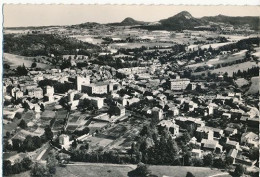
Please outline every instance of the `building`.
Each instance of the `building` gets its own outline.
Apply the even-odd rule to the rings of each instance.
[[[175,116],[179,115],[179,109],[176,107],[171,107],[171,109],[170,107],[168,111],[169,115],[170,116]]]
[[[185,90],[189,84],[190,83],[190,79],[184,78],[181,79],[179,76],[175,79],[172,79],[168,82],[170,82],[170,89],[173,90],[179,91],[181,90]]]
[[[259,145],[259,136],[256,134],[252,132],[246,132],[248,133],[243,133],[241,137],[241,144],[245,144],[251,147],[253,146],[254,147],[258,147]]]
[[[195,133],[195,135],[198,140],[201,139],[213,140],[214,133],[213,130],[207,127],[198,127]]]
[[[43,94],[53,95],[54,93],[54,87],[50,86],[45,86],[43,90]]]
[[[83,77],[81,76],[76,76],[76,82],[77,88],[75,88],[79,91],[83,90],[82,89],[82,85],[89,85],[90,83],[90,76]]]
[[[227,129],[226,127],[224,131],[227,136],[232,136],[238,133],[237,129],[231,128],[232,127],[227,127]]]
[[[23,96],[23,92],[21,91],[16,91],[15,94],[15,99],[22,98]]]
[[[34,97],[39,99],[43,98],[43,90],[40,88],[34,88],[32,89],[27,89],[27,95],[30,97]]]
[[[240,147],[239,142],[233,141],[231,139],[230,141],[228,137],[226,143],[226,148],[229,149],[238,149],[236,150],[240,149]]]
[[[163,113],[162,109],[158,108],[159,107],[154,107],[152,110],[152,120],[155,121],[159,121],[163,119]]]
[[[164,128],[168,129],[166,130],[169,131],[172,136],[175,137],[179,134],[179,126],[175,124],[175,121],[173,120],[164,120],[160,121],[157,125],[157,126],[159,130],[163,130]]]
[[[201,148],[204,150],[213,151],[211,152],[221,153],[223,149],[223,148],[219,143],[219,142],[214,140],[202,139],[201,144]]]
[[[114,109],[115,115],[118,116],[124,116],[125,114],[125,107],[123,106],[116,106]]]
[[[92,94],[107,94],[108,92],[108,84],[106,83],[101,82],[99,83],[92,84],[86,85],[82,85],[82,92],[84,92],[91,95]]]
[[[191,153],[192,157],[197,158],[201,158],[202,157],[202,153],[203,151],[199,149],[192,149]]]
[[[227,155],[227,157],[231,157],[233,161],[232,163],[234,164],[235,162],[236,156],[237,158],[238,150],[236,149],[230,149]]]
[[[68,148],[70,144],[69,137],[68,135],[63,134],[59,136],[59,143],[62,147],[63,148],[67,149]]]
[[[103,98],[95,97],[89,97],[91,103],[98,109],[102,108],[104,105],[104,99]]]

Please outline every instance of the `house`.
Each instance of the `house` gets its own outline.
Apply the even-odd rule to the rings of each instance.
[[[23,96],[23,92],[21,91],[16,91],[15,94],[15,99],[22,98]]]
[[[223,113],[222,116],[222,118],[226,119],[230,119],[231,118],[231,114],[229,113]]]
[[[68,148],[70,145],[69,136],[64,134],[61,134],[59,137],[59,144],[60,144],[62,148],[68,149]]]
[[[219,142],[214,140],[202,139],[201,143],[201,147],[203,150],[207,150],[218,153],[221,153],[223,148],[219,143]]]
[[[256,134],[252,132],[245,132],[247,133],[243,133],[241,137],[241,144],[245,144],[252,147],[258,147],[259,145],[259,136]]]
[[[114,109],[115,115],[118,116],[124,116],[125,114],[125,107],[123,106],[116,106]]]
[[[208,127],[198,127],[195,133],[195,137],[198,139],[202,139],[213,140],[213,134],[214,136],[213,130]]]
[[[233,160],[233,165],[235,162],[235,160],[238,154],[238,150],[236,149],[230,149],[227,155],[227,157],[231,157]]]
[[[53,95],[54,93],[54,87],[50,86],[45,86],[43,89],[43,94]]]
[[[38,99],[43,98],[43,90],[40,88],[34,88],[30,89],[27,89],[27,94],[29,97],[33,97],[38,98]]]
[[[234,128],[228,127],[227,128],[226,127],[224,131],[227,136],[232,136],[238,133],[238,130]]]
[[[159,121],[163,119],[163,110],[157,107],[154,107],[152,110],[152,119],[155,121]]]
[[[240,147],[239,142],[234,141],[230,140],[228,139],[230,138],[227,138],[226,143],[226,148],[229,149],[238,149],[236,150],[240,149]]]
[[[169,116],[175,116],[179,115],[179,109],[176,107],[172,107],[168,109],[168,112]]]
[[[179,126],[175,124],[175,121],[173,120],[164,120],[160,121],[157,125],[158,129],[161,130],[165,128],[168,130],[166,131],[169,131],[173,137],[176,137],[179,133]]]
[[[192,157],[197,158],[201,158],[202,156],[202,154],[203,150],[197,149],[192,149],[192,152],[191,150]]]

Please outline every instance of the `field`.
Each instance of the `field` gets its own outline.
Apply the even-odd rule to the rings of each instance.
[[[82,36],[84,35],[73,35],[69,37],[73,37],[84,42],[86,42],[94,44],[100,44],[105,40],[94,38],[94,36],[86,35]]]
[[[216,58],[208,60],[209,61],[194,64],[186,66],[187,67],[191,68],[195,68],[203,66],[212,65],[216,65],[224,63],[227,63],[242,59],[244,58],[246,51],[247,50],[242,50],[242,51],[235,53],[230,55],[230,54],[225,55],[216,57]]]
[[[237,72],[238,70],[243,71],[249,69],[247,68],[251,68],[258,65],[254,62],[249,61],[247,62],[242,63],[229,66],[216,69],[212,70],[204,71],[200,72],[196,72],[192,74],[195,75],[199,75],[203,73],[209,72],[219,74],[224,74],[226,71],[228,74],[228,76],[232,76],[233,72]]]
[[[108,45],[112,48],[128,48],[130,49],[135,48],[139,48],[143,46],[148,47],[153,47],[157,46],[168,47],[176,45],[172,43],[162,43],[158,42],[154,43],[150,43],[146,42],[148,43],[115,43]]]
[[[127,165],[105,164],[100,164],[82,163],[78,163],[76,164],[72,164],[68,165],[65,167],[58,167],[55,177],[60,177],[64,176],[69,177],[122,177],[127,177],[129,172],[135,169],[137,165]],[[175,177],[182,177],[186,176],[187,172],[190,172],[199,177],[209,177],[213,175],[220,174],[217,176],[222,177],[231,177],[228,174],[219,170],[201,167],[190,167],[168,166],[151,166],[149,167],[151,170],[152,174],[156,175],[160,177],[164,176]]]
[[[8,64],[9,64],[11,69],[15,69],[16,67],[21,66],[24,64],[25,67],[31,67],[31,65],[33,62],[33,57],[26,57],[12,54],[6,53],[4,53],[4,56],[3,61]],[[42,68],[48,69],[51,68],[50,65],[45,64],[41,63],[37,63],[37,67]]]
[[[251,80],[251,85],[248,91],[247,90],[247,94],[254,94],[258,92],[259,92],[260,87],[259,84],[259,77],[252,77]]]

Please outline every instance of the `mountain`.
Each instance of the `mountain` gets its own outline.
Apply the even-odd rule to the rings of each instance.
[[[192,29],[196,26],[200,26],[206,24],[203,20],[195,18],[188,12],[187,11],[183,11],[173,16],[166,19],[160,20],[162,26],[166,29],[175,30]]]
[[[139,21],[136,20],[132,18],[129,17],[125,18],[122,22],[118,23],[111,23],[108,25],[119,26],[130,26],[143,25],[147,25],[148,23],[147,22]]]
[[[200,19],[204,20],[217,23],[222,23],[229,24],[235,26],[242,26],[247,24],[248,25],[253,29],[255,30],[259,30],[260,28],[260,18],[258,17],[251,16],[237,17],[226,16],[222,15],[217,15],[219,16],[209,16],[203,17]]]
[[[195,18],[188,12],[187,11],[183,11],[169,18],[160,20],[156,25],[143,26],[140,28],[144,28],[150,30],[181,30],[190,29],[194,29],[194,27],[204,25],[208,23],[206,21],[201,19]]]

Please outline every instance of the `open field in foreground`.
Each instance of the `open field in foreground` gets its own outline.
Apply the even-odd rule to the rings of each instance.
[[[123,177],[127,177],[129,172],[135,169],[137,165],[119,165],[115,164],[85,163],[78,163],[74,164],[70,164],[65,167],[58,167],[55,177],[64,177],[62,176],[71,177]],[[230,175],[225,172],[223,172],[219,170],[202,167],[190,167],[168,166],[150,166],[150,168],[152,172],[152,174],[156,175],[160,177],[164,176],[173,177],[184,177],[188,171],[192,173],[197,177],[210,177],[214,175],[216,175],[219,177],[230,177]]]

